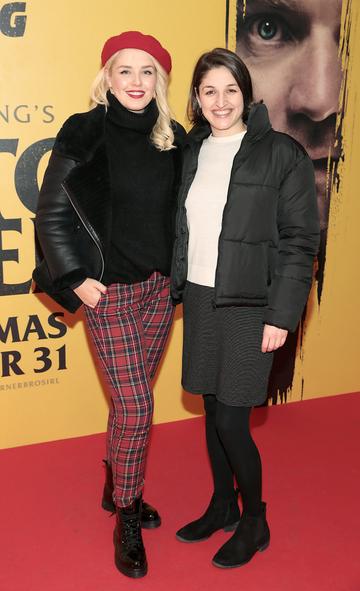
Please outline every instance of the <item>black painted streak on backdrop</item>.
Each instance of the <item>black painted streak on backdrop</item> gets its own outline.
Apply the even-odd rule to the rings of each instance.
[[[342,62],[342,80],[339,99],[338,119],[336,123],[334,142],[333,147],[340,147],[340,155],[338,160],[333,160],[330,156],[328,164],[328,171],[329,177],[326,194],[326,200],[331,200],[332,208],[331,215],[337,214],[334,208],[335,196],[340,190],[341,178],[339,172],[339,164],[345,160],[345,155],[343,139],[343,123],[346,111],[348,92],[348,83],[350,48],[350,36],[352,28],[351,18],[352,6],[352,0],[342,0],[346,2],[343,29],[341,33],[339,47],[339,55]],[[320,247],[321,249],[319,256],[320,260],[319,268],[317,274],[317,291],[318,303],[320,307],[323,288],[326,260],[327,232]]]

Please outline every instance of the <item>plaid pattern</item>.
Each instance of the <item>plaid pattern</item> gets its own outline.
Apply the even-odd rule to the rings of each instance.
[[[108,287],[106,295],[102,295],[95,309],[85,306],[87,325],[92,339],[108,386],[112,401],[109,417],[107,435],[107,458],[112,467],[114,479],[114,501],[117,506],[123,507],[128,505],[141,494],[143,488],[146,456],[153,411],[153,395],[151,381],[154,376],[167,340],[174,312],[169,291],[169,279],[157,272],[144,282],[129,285],[123,284],[113,284]]]

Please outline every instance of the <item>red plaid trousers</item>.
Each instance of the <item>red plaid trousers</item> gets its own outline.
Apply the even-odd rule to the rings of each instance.
[[[123,507],[128,505],[141,494],[143,488],[146,457],[153,412],[153,395],[151,381],[154,376],[166,343],[174,313],[174,309],[169,292],[169,279],[155,271],[146,281],[129,285],[125,284],[111,284],[94,309],[85,306],[87,326],[95,346],[100,366],[105,376],[111,398],[107,435],[107,458],[112,467],[114,480],[114,501],[117,506]]]

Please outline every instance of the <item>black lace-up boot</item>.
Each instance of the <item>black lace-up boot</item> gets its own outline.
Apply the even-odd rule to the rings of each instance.
[[[105,481],[101,505],[103,509],[112,513],[116,512],[115,506],[112,498],[114,486],[113,485],[113,475],[111,467],[107,460],[103,460],[105,467]],[[161,524],[161,519],[157,510],[149,504],[144,501],[142,502],[141,521],[141,527],[145,529],[151,529],[159,527]]]
[[[125,575],[132,578],[139,578],[145,576],[147,572],[147,562],[145,550],[142,538],[140,518],[141,514],[141,507],[142,503],[141,498],[135,500],[128,506],[124,508],[116,508],[116,526],[114,531],[115,563],[118,570]]]

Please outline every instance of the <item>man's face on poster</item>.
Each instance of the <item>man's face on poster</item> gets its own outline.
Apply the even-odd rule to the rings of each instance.
[[[329,155],[332,163],[339,158],[339,147],[334,148],[336,116],[339,108],[339,96],[342,72],[338,54],[341,11],[341,0],[238,0],[237,41],[237,53],[246,62],[252,77],[255,100],[263,99],[268,108],[273,128],[290,134],[305,147],[314,163],[321,225],[323,229],[327,227],[329,206],[327,195]]]

